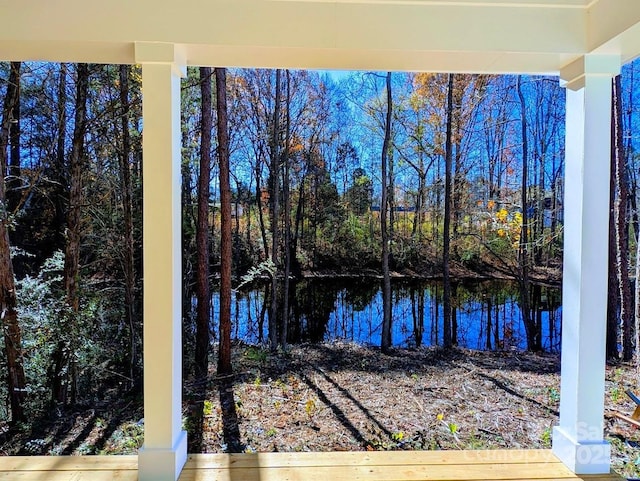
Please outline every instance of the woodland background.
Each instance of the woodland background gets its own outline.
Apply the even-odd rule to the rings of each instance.
[[[562,214],[564,141],[564,93],[556,77],[537,77],[190,68],[182,84],[182,200],[184,364],[187,378],[206,376],[213,339],[221,344],[218,372],[230,371],[230,311],[222,293],[264,279],[271,283],[268,311],[270,348],[286,350],[290,279],[313,274],[368,277],[383,288],[385,333],[392,324],[390,286],[392,272],[411,278],[443,278],[444,284],[443,348],[450,349],[457,343],[451,317],[452,290],[462,277],[511,278],[518,280],[528,349],[540,351],[540,327],[532,313],[540,299],[538,281],[557,283],[562,256]],[[0,416],[13,428],[103,396],[141,389],[142,312],[141,197],[144,180],[142,157],[141,70],[136,66],[30,63],[0,63],[0,218],[0,301],[3,310],[0,397]],[[614,80],[611,173],[610,297],[607,347],[609,359],[631,359],[635,353],[634,310],[639,292],[633,290],[638,247],[638,64],[632,63]],[[211,288],[221,288],[222,314],[211,309]],[[381,349],[389,350],[391,339],[383,334]],[[219,320],[220,332],[210,332],[213,319]]]

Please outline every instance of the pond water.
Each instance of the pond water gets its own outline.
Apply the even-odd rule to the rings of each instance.
[[[369,279],[363,280],[310,279],[290,283],[290,311],[288,327],[288,343],[333,341],[340,340],[369,345],[380,345],[382,320],[382,298],[380,282]],[[532,342],[530,335],[528,339],[522,316],[519,287],[513,281],[458,282],[454,287],[453,305],[454,313],[454,334],[458,346],[481,350],[516,349],[526,350]],[[442,282],[424,282],[393,281],[392,286],[392,340],[395,347],[441,346],[443,329]],[[270,285],[263,285],[232,293],[232,338],[248,343],[257,344],[268,341]],[[555,352],[560,350],[561,302],[560,289],[534,285],[531,292],[530,328],[539,338],[539,345],[544,351]],[[212,297],[213,324],[212,331],[217,332],[217,314],[219,310],[219,293],[215,291]]]

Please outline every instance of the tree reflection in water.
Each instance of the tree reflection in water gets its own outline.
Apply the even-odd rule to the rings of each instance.
[[[452,302],[454,313],[457,346],[473,349],[488,350],[535,349],[538,344],[544,351],[555,352],[560,350],[561,300],[560,289],[533,284],[531,294],[532,324],[529,328],[529,337],[523,323],[519,300],[520,292],[515,282],[501,281],[466,281],[457,283]],[[291,308],[288,323],[288,343],[333,341],[338,340],[378,346],[380,342],[382,321],[382,299],[380,282],[375,279],[310,279],[291,283],[289,304]],[[393,320],[392,331],[393,346],[405,348],[442,345],[442,284],[436,281],[403,281],[392,283]],[[233,337],[247,343],[260,343],[268,339],[265,303],[270,302],[268,290],[259,285],[233,294]],[[218,292],[213,292],[213,312],[217,312]],[[276,325],[281,326],[283,321],[280,317]]]

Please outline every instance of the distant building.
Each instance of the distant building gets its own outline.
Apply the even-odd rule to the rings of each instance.
[[[242,217],[244,213],[244,204],[236,202],[231,202],[231,214],[232,218],[238,217]],[[208,204],[214,213],[221,210],[221,206],[220,202],[217,202]]]

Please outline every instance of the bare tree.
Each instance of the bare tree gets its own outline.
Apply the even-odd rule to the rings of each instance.
[[[200,67],[201,113],[201,126],[200,159],[198,185],[198,211],[196,233],[197,266],[196,273],[196,293],[197,303],[196,326],[195,367],[197,377],[206,376],[208,371],[208,355],[210,343],[210,336],[209,332],[210,318],[209,255],[209,209],[211,162],[212,110],[212,69],[208,67]]]
[[[137,344],[135,318],[135,275],[134,252],[134,235],[132,193],[132,185],[130,161],[131,150],[130,125],[129,73],[131,66],[121,65],[119,71],[120,88],[119,92],[122,111],[121,118],[121,149],[119,157],[119,169],[121,186],[124,227],[124,256],[123,260],[125,315],[129,331],[129,376],[132,382],[137,376],[136,370],[137,362]]]
[[[216,100],[220,191],[221,211],[221,273],[219,327],[220,331],[218,369],[218,373],[228,373],[232,372],[231,357],[231,285],[232,263],[232,240],[231,195],[229,165],[229,140],[226,85],[226,68],[215,68],[216,82]]]
[[[446,110],[446,128],[445,151],[445,189],[443,237],[443,280],[444,284],[443,301],[443,313],[444,317],[443,338],[443,344],[445,348],[451,348],[454,342],[452,335],[452,291],[450,269],[450,249],[452,206],[452,148],[453,144],[452,135],[453,100],[454,80],[454,74],[448,74],[448,80]]]
[[[15,107],[19,102],[20,63],[13,62],[3,105],[0,127],[0,307],[1,311],[5,353],[7,361],[7,387],[9,395],[11,410],[11,421],[14,423],[25,419],[24,406],[26,381],[23,366],[21,332],[16,308],[17,304],[14,274],[10,250],[10,244],[8,228],[9,224],[5,180],[8,169],[8,159],[7,150]]]
[[[272,130],[271,154],[270,174],[271,184],[270,198],[271,206],[272,251],[271,254],[273,265],[278,266],[278,254],[280,249],[279,218],[280,203],[279,194],[280,186],[279,178],[280,156],[280,123],[281,101],[281,82],[282,70],[276,70],[275,101]],[[278,345],[277,324],[277,270],[272,274],[271,285],[271,303],[269,321],[269,331],[270,345],[272,350],[276,350]]]
[[[59,403],[66,403],[69,393],[71,404],[75,404],[77,375],[77,367],[74,354],[77,340],[77,318],[80,306],[80,293],[79,289],[80,269],[80,252],[82,228],[81,223],[81,207],[84,199],[83,192],[83,175],[85,160],[85,137],[87,126],[87,107],[89,68],[87,64],[77,64],[76,73],[76,90],[74,127],[71,152],[69,162],[70,182],[66,232],[67,236],[63,277],[67,307],[69,311],[65,315],[64,321],[66,325],[68,334],[66,338],[59,341],[53,355],[54,367],[52,389],[52,400]]]
[[[392,298],[389,265],[389,242],[388,221],[389,199],[387,170],[388,156],[391,145],[391,127],[393,104],[391,81],[391,72],[387,72],[386,79],[386,94],[387,104],[384,128],[384,138],[381,156],[381,160],[382,196],[380,210],[382,253],[383,289],[382,288],[383,308],[383,317],[381,343],[381,349],[386,352],[391,348],[392,340],[391,332],[392,322]]]
[[[7,208],[9,212],[15,213],[19,207],[21,196],[20,188],[21,184],[20,146],[21,130],[20,125],[21,121],[20,102],[20,78],[21,62],[12,62],[10,65],[10,72],[8,89],[17,89],[16,95],[18,100],[14,104],[10,113],[11,123],[9,134],[10,152],[8,167],[6,172],[7,176],[6,189]]]
[[[619,314],[622,325],[623,343],[623,359],[627,361],[632,359],[634,350],[633,345],[633,311],[631,305],[631,292],[629,280],[629,229],[627,212],[628,202],[628,186],[626,174],[622,126],[622,109],[621,76],[617,75],[613,81],[612,122],[612,133],[611,152],[614,165],[616,194],[614,198],[613,212],[615,233],[616,253],[615,267],[619,292],[620,307]]]
[[[285,221],[284,226],[284,270],[282,320],[280,332],[280,343],[282,347],[286,347],[289,318],[289,297],[291,266],[292,255],[291,248],[291,218],[290,177],[289,167],[290,159],[291,137],[291,118],[290,114],[291,106],[291,79],[289,70],[286,70],[286,106],[285,129],[285,143],[282,174],[283,180],[283,196]]]
[[[527,338],[527,346],[529,350],[540,351],[542,348],[540,327],[533,318],[531,309],[530,294],[529,269],[530,256],[529,247],[529,232],[530,228],[528,210],[528,160],[529,156],[528,139],[528,129],[526,105],[522,87],[522,76],[517,76],[517,91],[521,109],[522,162],[521,191],[522,217],[522,224],[520,237],[518,257],[520,274],[519,277],[521,310]]]
[[[53,222],[54,226],[63,226],[65,221],[66,198],[62,191],[68,182],[66,168],[66,158],[65,143],[67,132],[67,84],[67,64],[61,63],[57,81],[57,107],[56,144],[54,166],[54,178],[57,187],[56,194],[53,198],[55,209],[55,218]],[[56,242],[56,246],[63,246],[64,240],[63,229],[60,229]]]

